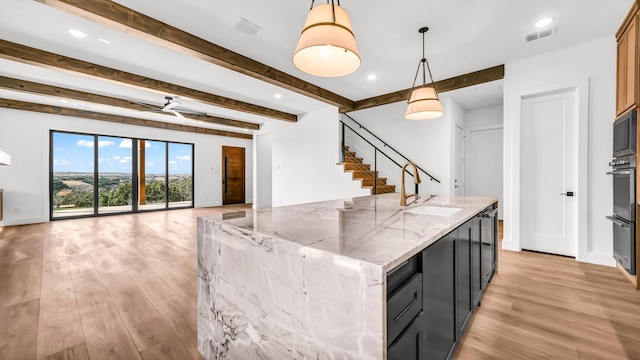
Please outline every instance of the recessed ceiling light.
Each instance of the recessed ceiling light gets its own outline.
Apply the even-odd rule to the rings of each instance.
[[[107,44],[111,44],[111,41],[101,38],[98,40],[100,41]]]
[[[79,30],[71,28],[68,29],[68,31],[71,35],[77,38],[84,38],[88,36],[87,34]]]
[[[68,103],[68,100],[64,99],[60,99],[58,100],[62,103]]]
[[[244,129],[244,132],[248,132],[249,130],[248,129]]]
[[[539,28],[545,27],[551,24],[552,20],[552,18],[548,17],[541,19],[535,23],[535,26]]]
[[[377,78],[376,74],[370,74],[367,76],[368,80],[372,81],[376,79]]]
[[[282,94],[278,93],[277,93],[273,96],[277,99],[281,99],[282,98]]]

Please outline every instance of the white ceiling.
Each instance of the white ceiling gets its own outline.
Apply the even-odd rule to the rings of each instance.
[[[450,0],[342,1],[342,6],[350,13],[362,60],[362,66],[354,73],[341,78],[320,78],[305,74],[294,67],[291,60],[293,51],[310,5],[310,1],[292,0],[258,1],[254,0],[216,1],[212,0],[118,0],[116,2],[236,52],[353,100],[358,100],[411,87],[421,53],[421,37],[417,30],[424,25],[431,29],[426,35],[427,57],[436,81],[608,36],[613,36],[634,0],[612,0],[604,3],[600,0]],[[0,38],[40,49],[278,110],[299,114],[323,108],[326,104],[165,48],[52,8],[35,1],[19,0],[3,0],[3,10],[0,14]],[[3,60],[0,64],[0,75],[14,77],[112,96],[163,105],[164,95]],[[449,93],[466,109],[502,101],[502,82]],[[259,123],[273,120],[267,118],[187,101],[185,107],[219,116]],[[529,43],[523,41],[524,34],[535,31],[534,22],[546,16],[553,17],[557,35]],[[263,29],[251,36],[237,30],[233,26],[242,17]],[[68,27],[79,29],[90,35],[84,39],[75,39],[67,31]],[[24,95],[4,90],[0,96],[17,99]],[[371,72],[378,76],[374,82],[366,78]],[[99,38],[111,40],[111,44],[100,43]],[[224,127],[193,124],[205,127],[228,129]],[[274,98],[275,93],[283,94],[282,100]],[[130,116],[138,116],[132,111],[124,112]]]

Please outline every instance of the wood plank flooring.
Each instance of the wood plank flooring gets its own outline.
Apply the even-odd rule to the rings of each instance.
[[[48,223],[0,228],[0,360],[59,359],[201,359],[196,348],[196,237],[195,218],[201,215],[250,209],[243,205],[59,221]],[[455,358],[460,359],[640,359],[640,292],[633,289],[615,268],[579,263],[572,259],[538,253],[499,251],[499,270],[488,289]]]

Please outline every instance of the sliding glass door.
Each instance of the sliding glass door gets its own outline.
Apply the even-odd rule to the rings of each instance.
[[[193,207],[193,144],[175,143],[151,140],[51,131],[50,169],[51,219],[79,217],[175,208]]]
[[[139,190],[139,210],[149,210],[162,209],[166,208],[166,203],[167,199],[166,194],[166,142],[153,141],[147,140],[140,140],[139,147],[139,164],[138,168],[140,185]]]
[[[94,214],[94,187],[95,179],[94,148],[95,136],[91,135],[64,133],[57,132],[52,134],[51,160],[52,176],[50,185],[52,213],[52,218],[85,216]]]
[[[98,153],[98,214],[130,212],[133,211],[132,201],[133,197],[133,181],[132,164],[133,160],[132,151],[132,139],[113,137],[99,136],[97,149]]]
[[[169,160],[168,164],[169,194],[169,207],[185,207],[192,203],[193,194],[192,185],[193,181],[192,177],[193,169],[192,158],[193,160],[193,146],[188,144],[169,143],[168,148]]]

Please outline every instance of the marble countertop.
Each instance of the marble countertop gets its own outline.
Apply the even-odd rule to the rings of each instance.
[[[302,246],[300,250],[306,256],[321,256],[323,252],[344,256],[346,266],[349,258],[370,263],[383,267],[383,271],[388,271],[430,245],[498,200],[494,198],[449,196],[434,196],[422,195],[405,208],[399,206],[399,193],[386,194],[264,209],[223,214],[204,218],[219,223],[223,229],[229,227],[248,236],[257,233],[261,235],[289,241]],[[430,215],[410,213],[405,210],[423,205],[453,207],[463,209],[449,216]]]

